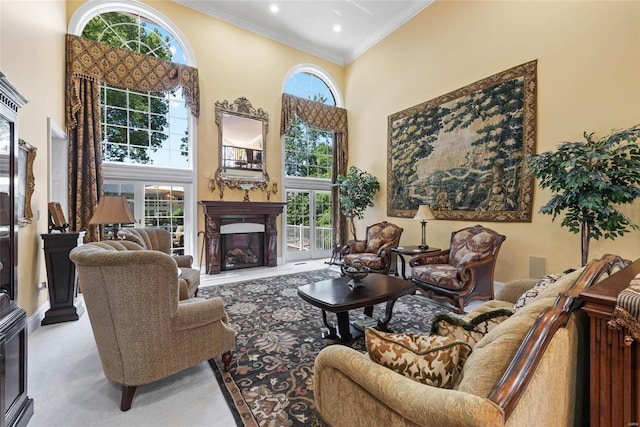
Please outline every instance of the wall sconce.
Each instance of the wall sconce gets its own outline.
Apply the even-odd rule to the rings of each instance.
[[[208,190],[213,193],[216,188],[215,180],[212,178],[210,172],[204,172],[204,176],[208,181]]]
[[[268,200],[270,200],[271,195],[274,195],[278,193],[278,187],[277,182],[273,182],[271,188],[272,186],[271,190],[266,189],[267,199]]]

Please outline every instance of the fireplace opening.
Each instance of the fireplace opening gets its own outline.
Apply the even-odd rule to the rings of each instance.
[[[255,267],[264,265],[264,255],[263,251],[264,245],[264,232],[250,232],[248,233],[233,233],[221,235],[222,270],[230,270]]]

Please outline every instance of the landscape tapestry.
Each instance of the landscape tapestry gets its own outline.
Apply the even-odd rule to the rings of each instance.
[[[391,115],[388,119],[387,214],[394,217],[413,217],[420,204],[430,205],[436,219],[512,222],[529,222],[531,218],[533,179],[528,169],[528,160],[535,152],[536,130],[536,77],[537,61],[532,61],[489,77],[447,94]]]

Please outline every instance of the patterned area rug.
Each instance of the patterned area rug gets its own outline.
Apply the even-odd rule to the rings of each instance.
[[[199,296],[206,298],[220,296],[225,302],[226,310],[234,327],[238,330],[236,341],[237,345],[230,371],[226,373],[222,369],[221,360],[217,359],[215,368],[217,376],[240,426],[267,426],[271,427],[310,426],[314,417],[313,394],[313,363],[319,351],[333,342],[321,339],[321,334],[325,329],[322,321],[321,310],[303,301],[297,294],[297,286],[339,276],[339,272],[329,269],[312,271],[203,288],[199,292]],[[436,304],[419,294],[401,297],[395,304],[392,318],[388,326],[395,331],[422,333],[428,332],[433,318],[437,313],[450,312],[448,308]],[[363,336],[353,342],[350,346],[362,352],[366,351]],[[374,318],[383,317],[384,304],[374,308]],[[328,313],[330,321],[335,322],[335,315]]]

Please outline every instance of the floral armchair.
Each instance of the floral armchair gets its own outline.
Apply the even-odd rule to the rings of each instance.
[[[447,301],[454,305],[457,313],[463,313],[466,305],[471,301],[476,299],[487,300],[495,298],[493,285],[495,264],[500,247],[506,236],[499,234],[493,230],[477,225],[452,232],[450,248],[436,252],[422,253],[413,257],[410,262],[411,270],[411,279],[422,292],[432,298]]]
[[[391,266],[391,249],[398,246],[403,229],[394,224],[385,221],[366,227],[366,240],[353,240],[343,247],[343,261],[345,265],[350,265],[353,261],[358,260],[373,272],[387,274]]]

